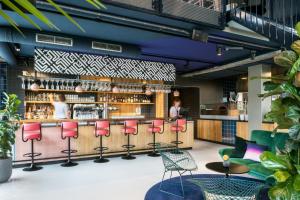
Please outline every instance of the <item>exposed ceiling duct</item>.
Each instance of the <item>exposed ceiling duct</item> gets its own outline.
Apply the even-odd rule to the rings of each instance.
[[[12,66],[15,66],[17,62],[15,57],[8,45],[7,43],[1,42],[0,43],[0,62],[5,62]]]
[[[22,45],[28,45],[41,48],[48,48],[66,51],[73,51],[85,53],[114,56],[119,57],[134,58],[138,57],[141,53],[140,47],[134,45],[124,44],[116,44],[106,41],[97,40],[89,38],[80,37],[60,34],[56,34],[43,32],[42,34],[36,31],[28,29],[22,29],[23,34],[24,32],[25,38],[13,28],[5,27],[1,27],[0,32],[0,42],[14,43],[18,43]],[[102,42],[107,44],[121,46],[122,48],[122,53],[115,51],[110,51],[106,49],[92,49],[92,41]],[[47,38],[44,37],[47,36]]]

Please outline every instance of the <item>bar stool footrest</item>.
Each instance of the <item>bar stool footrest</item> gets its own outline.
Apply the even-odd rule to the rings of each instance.
[[[135,145],[122,145],[122,147],[128,149],[135,148]]]
[[[37,157],[42,155],[42,153],[27,153],[22,155],[24,156],[22,157]]]
[[[183,144],[183,142],[181,141],[173,141],[170,143],[175,144]]]
[[[97,147],[93,149],[96,151],[100,151],[98,152],[102,151],[105,151],[109,149],[108,147]]]
[[[148,143],[148,146],[155,147],[157,147],[161,144],[157,143]]]
[[[62,153],[68,154],[70,151],[71,155],[73,153],[77,153],[79,151],[75,150],[62,150],[61,153]]]

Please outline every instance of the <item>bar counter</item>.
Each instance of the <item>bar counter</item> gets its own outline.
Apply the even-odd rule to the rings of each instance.
[[[43,120],[23,120],[19,123],[27,123],[38,122],[42,123],[42,141],[34,141],[34,151],[43,154],[37,158],[36,162],[48,162],[62,160],[66,160],[66,154],[61,153],[61,151],[67,149],[67,140],[61,140],[61,132],[60,123],[63,121],[78,121],[79,125],[79,135],[78,139],[71,139],[71,148],[77,150],[78,152],[72,155],[76,158],[90,158],[98,155],[94,148],[99,147],[99,138],[96,138],[94,134],[94,122],[97,120],[60,120],[47,119]],[[127,137],[121,133],[121,129],[123,126],[124,119],[120,120],[110,120],[111,125],[110,129],[111,133],[110,137],[103,137],[103,146],[110,148],[103,155],[124,155],[126,151],[122,146],[127,143]],[[137,146],[132,149],[132,153],[144,153],[152,151],[147,144],[153,142],[153,135],[147,131],[147,129],[151,123],[151,119],[137,119],[139,122],[138,131],[138,135],[134,135],[130,136],[130,143]],[[30,152],[30,142],[22,142],[22,133],[21,128],[16,133],[16,140],[14,158],[14,164],[21,164],[29,162],[30,160],[22,155],[29,152]],[[187,131],[184,133],[179,133],[179,140],[183,142],[179,147],[182,148],[192,148],[194,141],[194,121],[187,121]],[[176,134],[170,131],[171,122],[165,120],[164,134],[156,134],[156,142],[169,143],[175,140]]]

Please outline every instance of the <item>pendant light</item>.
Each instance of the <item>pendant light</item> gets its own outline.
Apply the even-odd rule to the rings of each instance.
[[[179,97],[180,96],[180,92],[176,89],[173,93],[174,98],[175,97]]]
[[[33,91],[38,91],[40,88],[39,83],[38,85],[39,81],[37,79],[37,72],[35,71],[34,83],[32,85],[31,83],[30,89]]]

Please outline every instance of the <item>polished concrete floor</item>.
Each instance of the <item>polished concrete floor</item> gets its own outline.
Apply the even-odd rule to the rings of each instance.
[[[122,200],[143,200],[148,189],[153,185],[161,180],[163,171],[163,165],[160,157],[154,158],[143,155],[138,155],[136,160],[127,161],[120,158],[111,158],[109,163],[97,164],[91,161],[80,161],[78,166],[71,168],[63,168],[59,165],[46,165],[41,171],[33,172],[23,172],[22,169],[14,169],[12,178],[8,183],[0,184],[0,200]],[[218,149],[225,146],[217,144],[200,141],[195,141],[194,148],[190,151],[197,163],[199,169],[196,173],[214,173],[204,167],[207,162],[218,161],[222,160],[218,155]]]

